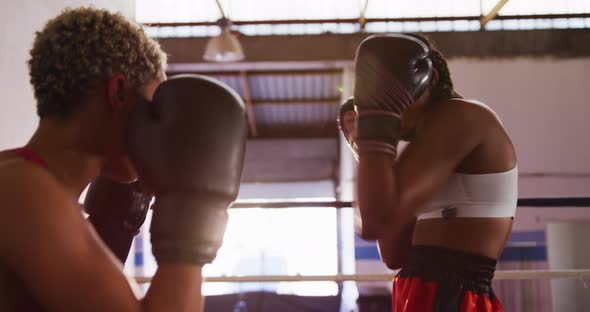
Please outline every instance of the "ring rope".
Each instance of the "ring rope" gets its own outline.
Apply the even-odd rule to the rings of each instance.
[[[348,274],[326,275],[279,275],[225,276],[203,277],[204,282],[216,283],[221,282],[243,283],[250,282],[254,283],[259,282],[263,283],[268,282],[311,282],[326,281],[341,282],[345,281],[368,282],[391,282],[395,276],[395,272],[387,274]],[[580,280],[590,279],[590,269],[566,269],[562,270],[500,270],[495,272],[494,280],[527,280],[550,279],[582,279]],[[147,283],[151,282],[151,277],[138,276],[134,278],[137,283]]]

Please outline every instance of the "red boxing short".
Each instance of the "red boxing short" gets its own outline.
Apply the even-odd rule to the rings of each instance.
[[[491,284],[496,264],[496,260],[489,258],[438,247],[422,246],[414,246],[410,252],[408,263],[396,276],[393,283],[393,312],[400,312],[465,312],[469,311],[488,312],[503,312],[504,310],[501,304],[494,294]]]

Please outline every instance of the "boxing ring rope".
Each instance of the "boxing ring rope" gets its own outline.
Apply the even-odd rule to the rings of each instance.
[[[349,208],[354,206],[355,202],[337,201],[278,201],[252,202],[245,201],[241,202],[236,202],[230,207],[235,209],[254,208],[270,208],[274,209],[295,208]],[[533,207],[558,207],[562,206],[573,207],[590,207],[590,197],[575,197],[553,198],[519,198],[517,204],[518,206]]]
[[[395,272],[388,274],[348,274],[326,275],[263,275],[241,276],[228,276],[206,277],[203,278],[205,282],[212,283],[226,282],[235,283],[246,283],[289,282],[315,282],[324,281],[341,282],[345,281],[366,282],[391,282],[395,276]],[[571,279],[590,280],[590,269],[568,269],[564,270],[500,270],[495,272],[494,276],[494,280],[526,280],[549,279]],[[152,277],[143,277],[139,276],[134,278],[137,283],[149,283]]]
[[[203,277],[205,283],[253,283],[286,282],[318,282],[323,281],[342,282],[346,281],[365,282],[391,282],[395,276],[396,272],[386,274],[347,274],[325,275],[268,275]],[[527,280],[550,279],[576,279],[584,281],[590,280],[590,269],[565,269],[561,270],[497,270],[494,275],[494,280]],[[235,202],[230,208],[236,209],[257,208],[274,209],[297,208],[352,208],[355,202],[335,201],[287,201],[249,202]],[[527,207],[590,207],[590,197],[571,197],[567,198],[519,198],[517,205]],[[130,277],[140,284],[151,282],[151,277],[143,276]]]

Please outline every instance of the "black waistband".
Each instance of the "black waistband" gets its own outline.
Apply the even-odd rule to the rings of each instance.
[[[409,256],[408,262],[400,272],[398,276],[405,277],[418,277],[426,281],[435,281],[439,283],[456,283],[460,284],[468,290],[480,293],[486,293],[491,291],[491,283],[494,274],[497,261],[495,259],[441,247],[427,246],[413,246]]]

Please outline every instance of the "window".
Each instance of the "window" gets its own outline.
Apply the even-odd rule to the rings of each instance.
[[[337,274],[338,264],[336,214],[336,209],[310,208],[267,209],[253,208],[255,209],[235,209],[230,211],[230,219],[222,247],[215,262],[205,267],[204,274],[209,276],[272,275],[326,275]],[[248,291],[266,291],[307,296],[319,296],[336,295],[339,291],[335,282],[282,282],[280,283],[244,283],[240,284],[220,283],[206,284],[203,289],[205,294],[238,293]]]
[[[297,208],[275,209],[250,208],[246,209],[230,209],[229,220],[224,239],[224,243],[214,263],[204,266],[204,276],[282,275],[330,275],[338,273],[337,228],[336,209],[324,208]],[[255,291],[263,291],[306,296],[321,296],[338,295],[338,285],[333,282],[282,282],[278,283],[208,283],[203,286],[203,294],[214,295]],[[126,269],[127,274],[150,276],[154,274],[157,266],[150,251],[149,234],[144,226],[143,233],[134,242],[135,255],[130,257]]]
[[[479,17],[492,9],[501,0],[417,0],[413,1],[369,0],[366,14],[366,18],[452,18],[444,21],[430,21],[369,23],[366,30],[374,32],[480,31]],[[340,19],[357,19],[364,5],[365,0],[276,0],[272,1],[258,0],[221,0],[225,12],[232,20],[239,21]],[[514,16],[514,19],[492,21],[486,29],[491,30],[514,29],[573,28],[590,28],[590,0],[534,0],[510,0],[499,12],[499,16]],[[214,0],[199,1],[187,0],[137,0],[136,5],[136,20],[142,23],[173,22],[213,22],[221,17]],[[269,24],[243,25],[235,28],[247,35],[305,34],[336,33],[353,33],[359,31],[358,24],[349,22],[345,23]],[[148,27],[148,32],[151,36],[162,37],[212,36],[220,33],[217,26],[180,26],[178,27]],[[553,15],[556,14],[569,14],[573,16],[563,16],[534,18],[529,15]]]

